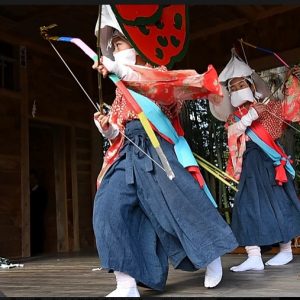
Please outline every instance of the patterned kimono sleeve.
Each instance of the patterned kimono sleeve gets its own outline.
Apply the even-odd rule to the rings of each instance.
[[[195,100],[203,98],[207,98],[215,103],[220,103],[222,100],[222,92],[221,87],[218,81],[218,76],[216,71],[211,64],[208,66],[208,70],[203,74],[199,74],[194,70],[179,70],[169,71],[165,69],[154,69],[134,65],[136,66],[130,66],[134,71],[139,73],[140,81],[123,81],[126,86],[131,89],[149,98],[162,105],[171,105],[180,101]]]
[[[227,131],[228,141],[228,146],[229,154],[226,169],[226,173],[233,177],[237,180],[239,180],[242,169],[243,154],[246,148],[246,137],[245,132],[238,128],[238,122],[234,121],[233,114],[228,119],[226,123],[225,127]]]
[[[282,109],[283,117],[286,121],[295,122],[300,122],[300,83],[299,79],[295,76],[294,75],[290,75],[285,84],[284,91],[285,98],[284,99],[282,103]]]

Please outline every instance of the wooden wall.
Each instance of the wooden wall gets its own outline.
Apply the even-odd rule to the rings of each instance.
[[[101,165],[102,138],[96,131],[93,121],[93,110],[83,94],[63,65],[49,46],[49,55],[39,51],[34,47],[27,47],[27,64],[20,70],[20,91],[0,90],[1,103],[0,108],[0,233],[1,237],[0,250],[0,256],[9,257],[25,257],[30,256],[30,219],[29,172],[30,168],[36,169],[41,176],[42,185],[47,189],[49,198],[45,219],[44,249],[46,253],[86,250],[95,249],[95,245],[92,227],[92,217],[93,199],[95,191],[96,177]],[[71,67],[91,93],[97,94],[97,87],[91,74],[90,63],[87,59]],[[35,115],[31,115],[34,103],[36,108]],[[15,47],[19,48],[19,44],[14,41]]]
[[[13,256],[19,255],[21,251],[21,216],[21,133],[20,106],[20,95],[3,91],[1,91],[0,120],[0,233],[1,237],[0,250],[0,257],[9,254]]]
[[[29,7],[3,7],[0,18],[1,32],[0,39],[15,45],[17,53],[22,45],[26,46],[27,52],[26,64],[19,66],[17,91],[0,90],[0,237],[0,256],[11,257],[30,257],[30,222],[29,169],[35,167],[42,175],[42,182],[48,190],[49,201],[45,219],[46,228],[44,244],[46,253],[95,249],[92,227],[92,212],[96,178],[101,165],[102,151],[101,138],[92,121],[93,110],[82,92],[48,43],[40,38],[37,27],[58,22],[62,34],[77,34],[91,45],[95,44],[93,33],[97,11],[88,7]],[[299,29],[298,17],[300,7],[287,14],[278,15],[274,13],[268,17],[249,19],[246,23],[243,17],[236,25],[228,11],[236,8],[225,7],[227,12],[216,7],[208,10],[196,6],[191,9],[191,38],[189,51],[184,60],[176,65],[175,68],[194,68],[202,73],[208,64],[213,63],[219,72],[227,62],[230,56],[230,49],[238,38],[279,51],[290,64],[296,62],[299,55],[299,40],[292,30]],[[57,43],[56,46],[93,98],[97,98],[96,74],[91,69],[91,62],[80,50],[71,45]],[[251,65],[258,70],[272,67],[278,64],[274,58],[247,48],[247,53]],[[114,87],[107,78],[104,85],[104,99],[108,102],[112,101]],[[31,111],[35,102],[36,112],[34,118]]]

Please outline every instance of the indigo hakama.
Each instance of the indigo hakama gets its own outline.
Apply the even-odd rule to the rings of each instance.
[[[207,266],[210,262],[237,247],[237,242],[231,230],[192,175],[178,162],[172,144],[159,137],[159,141],[176,176],[173,180],[169,180],[164,171],[153,162],[130,142],[126,141],[121,150],[118,160],[113,164],[105,175],[95,197],[93,219],[93,224],[97,246],[102,268],[127,273],[138,281],[154,289],[163,290],[165,286],[168,272],[168,259],[175,268],[189,271],[193,271]],[[157,162],[161,163],[156,153],[139,121],[134,120],[126,124],[125,134]]]
[[[238,241],[241,246],[264,245],[271,245],[277,243],[286,243],[296,236],[300,235],[300,201],[297,197],[292,176],[287,172],[288,181],[281,186],[278,185],[275,180],[275,169],[272,161],[263,151],[260,147],[250,140],[246,145],[246,150],[243,157],[243,167],[234,205],[232,219],[232,229]]]

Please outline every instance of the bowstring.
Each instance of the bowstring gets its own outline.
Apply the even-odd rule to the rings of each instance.
[[[285,124],[293,129],[297,132],[300,133],[300,130],[295,127],[283,119],[278,116],[274,113],[266,108],[265,109],[266,111],[273,116],[274,116]],[[279,84],[279,85],[268,97],[264,99],[262,103],[265,105],[266,105],[269,99],[285,84],[285,81]],[[242,50],[243,54],[246,64],[250,67],[248,62],[246,54],[244,48],[243,43],[244,45],[243,39],[241,39],[239,40]]]
[[[99,108],[96,105],[84,88],[78,79],[69,66],[56,48],[50,40],[48,40],[50,44],[54,50],[66,67],[79,86],[86,96],[97,112],[100,112]],[[136,147],[146,156],[154,163],[165,172],[167,171],[156,161],[148,154],[141,148],[132,140],[124,133],[120,130],[119,129],[120,134]],[[106,108],[110,108],[110,106],[109,105],[105,103]]]

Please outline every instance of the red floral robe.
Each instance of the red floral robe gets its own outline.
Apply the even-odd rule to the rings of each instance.
[[[258,121],[271,136],[275,140],[281,137],[282,134],[287,125],[283,122],[300,122],[300,85],[299,81],[295,76],[291,75],[288,79],[284,87],[285,93],[285,97],[283,101],[276,100],[272,100],[266,105],[268,110],[259,115]],[[243,154],[246,149],[246,141],[250,139],[245,133],[241,134],[235,130],[234,125],[236,122],[232,113],[228,119],[226,125],[225,125],[228,131],[228,137],[229,157],[226,172],[237,180],[239,180],[242,169]],[[248,106],[244,110],[244,115],[251,106]],[[244,106],[239,108],[245,108]],[[269,110],[272,114],[268,112]]]
[[[147,97],[159,106],[172,123],[179,135],[183,135],[183,131],[180,125],[178,116],[184,101],[189,100],[194,100],[203,98],[207,98],[215,103],[222,101],[222,97],[221,87],[218,81],[218,76],[214,68],[210,65],[206,73],[200,74],[193,70],[185,70],[169,71],[163,66],[159,67],[155,69],[147,67],[129,66],[139,74],[140,81],[123,81],[127,87]],[[120,131],[124,132],[126,123],[134,119],[138,118],[134,111],[131,110],[123,94],[116,88],[116,97],[112,105],[110,113],[110,121],[118,126]],[[97,180],[97,186],[98,188],[103,177],[109,168],[118,158],[118,154],[124,143],[124,138],[120,133],[112,142],[105,155],[103,165]]]

